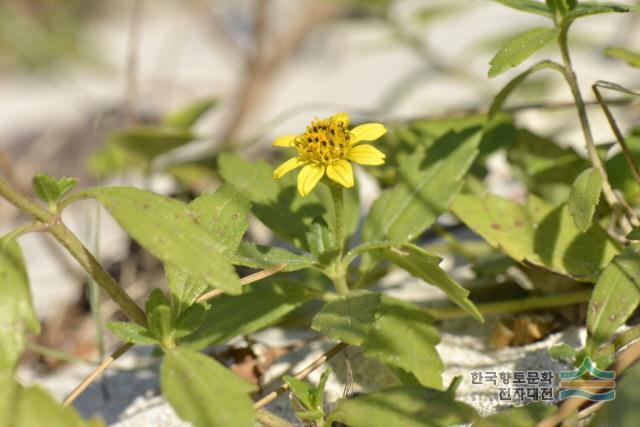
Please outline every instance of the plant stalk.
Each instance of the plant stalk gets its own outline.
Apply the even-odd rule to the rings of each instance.
[[[568,32],[570,27],[570,23],[561,23],[558,41],[564,67],[564,76],[571,90],[577,110],[581,126],[583,132],[590,161],[595,169],[599,172],[602,179],[602,188],[605,199],[612,209],[621,215],[623,219],[621,224],[625,232],[630,232],[632,228],[627,218],[622,213],[621,206],[611,186],[602,160],[598,154],[589,123],[584,100],[580,90],[569,52],[568,45]]]
[[[119,285],[115,280],[102,266],[66,225],[64,225],[59,217],[34,203],[11,187],[4,179],[0,178],[0,195],[24,213],[29,214],[44,225],[44,229],[56,239],[76,260],[83,268],[114,301],[131,320],[142,325],[146,325],[146,317],[144,312],[136,303]]]

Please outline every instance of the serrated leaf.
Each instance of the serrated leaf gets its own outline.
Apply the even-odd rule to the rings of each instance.
[[[483,418],[473,424],[473,427],[529,427],[537,424],[556,410],[554,406],[544,403],[533,403],[525,406],[514,408],[509,408],[496,414]]]
[[[403,242],[413,240],[433,224],[439,215],[446,211],[448,205],[462,185],[462,180],[477,155],[481,134],[478,127],[474,127],[458,132],[448,132],[427,148],[419,147],[417,151],[399,161],[398,172],[400,176],[398,184],[394,187],[384,191],[374,203],[365,221],[362,238],[364,242],[373,242],[386,240]]]
[[[558,37],[559,29],[555,28],[542,27],[528,30],[517,35],[505,43],[492,59],[490,62],[491,67],[488,73],[489,77],[493,78],[512,68],[517,66],[536,52]]]
[[[322,258],[323,255],[330,251],[337,250],[337,246],[334,237],[325,220],[321,217],[317,217],[312,222],[307,233],[307,243],[311,253],[318,258]]]
[[[349,295],[341,296],[325,304],[322,308],[314,317],[312,321],[311,328],[328,336],[335,340],[344,342],[354,345],[359,345],[363,343],[367,336],[375,320],[380,301],[381,294],[362,290],[349,292]]]
[[[622,253],[615,257],[605,269],[596,284],[590,299],[587,317],[587,328],[590,336],[593,351],[602,343],[610,338],[617,329],[626,322],[629,317],[634,311],[640,301],[640,244],[630,244]]]
[[[203,348],[209,345],[223,343],[237,336],[249,334],[273,324],[297,307],[298,307],[316,296],[304,288],[304,284],[299,282],[263,280],[258,283],[246,288],[244,294],[237,296],[223,295],[210,302],[211,308],[205,312],[203,324],[193,333],[182,340],[182,344],[195,348]]]
[[[623,60],[629,65],[633,67],[640,68],[640,52],[633,51],[624,47],[616,46],[612,47],[609,47],[604,50],[604,54],[610,57]]]
[[[574,9],[566,15],[566,20],[573,20],[584,17],[598,14],[609,13],[628,13],[631,9],[629,6],[624,4],[611,2],[590,2],[580,1]]]
[[[168,306],[170,305],[169,301],[162,290],[158,288],[154,288],[149,295],[149,296],[145,302],[145,313],[149,315],[152,311],[161,306]]]
[[[294,253],[282,248],[254,244],[247,242],[242,242],[239,246],[236,253],[229,258],[233,264],[258,269],[266,269],[284,263],[288,264],[282,271],[294,271],[312,267],[315,263],[314,258],[308,255]]]
[[[620,250],[618,244],[597,224],[593,224],[585,233],[581,233],[575,226],[566,205],[555,207],[530,195],[528,205],[523,205],[492,195],[481,197],[466,194],[459,195],[451,206],[451,210],[468,226],[493,246],[519,262],[527,262],[582,281],[595,281],[602,270]]]
[[[602,190],[602,180],[599,172],[594,168],[589,168],[580,174],[573,183],[569,198],[568,207],[576,228],[582,232],[586,232],[590,228],[596,208],[600,199],[600,195]]]
[[[149,326],[149,330],[153,336],[157,338],[165,347],[173,347],[174,343],[173,337],[174,328],[173,313],[171,309],[168,305],[155,307],[147,316]]]
[[[528,13],[532,13],[547,17],[553,19],[553,14],[549,10],[545,3],[535,0],[493,0],[504,5],[508,7]]]
[[[286,374],[283,378],[284,382],[289,385],[291,391],[304,407],[307,412],[301,413],[297,412],[298,417],[302,416],[306,419],[316,419],[323,420],[324,412],[322,396],[323,390],[312,385],[304,381],[299,380]]]
[[[255,391],[256,387],[228,370],[210,357],[185,348],[176,348],[166,351],[160,371],[161,387],[164,395],[182,419],[193,423],[195,427],[254,427],[253,408],[253,403],[248,394]]]
[[[447,393],[438,393],[426,388],[418,386],[405,385],[360,395],[354,398],[340,400],[336,408],[327,419],[327,423],[340,422],[353,427],[385,427],[392,426],[415,427],[447,427],[454,425],[469,423],[480,418],[472,407],[463,403],[454,401]]]
[[[454,280],[443,270],[439,266],[442,258],[427,253],[424,249],[412,244],[400,244],[398,245],[386,245],[372,250],[379,256],[390,261],[408,272],[412,275],[421,279],[428,283],[441,289],[453,302],[471,315],[477,320],[483,322],[484,320],[481,314],[473,303],[468,299],[469,291],[463,287]]]
[[[47,175],[39,173],[34,176],[32,182],[34,190],[40,199],[47,203],[55,203],[59,201],[70,191],[77,185],[78,181],[76,178],[63,177],[59,178],[54,178]]]
[[[440,340],[437,329],[431,325],[433,319],[422,309],[416,305],[383,295],[378,309],[377,318],[363,344],[365,354],[389,366],[400,368],[413,374],[423,386],[438,389],[442,388],[442,374],[444,366],[435,347]]]
[[[211,110],[216,108],[219,104],[219,98],[207,98],[193,102],[186,106],[177,110],[168,113],[164,119],[164,124],[168,126],[183,128],[189,128],[196,124],[196,122]]]
[[[553,69],[562,72],[561,66],[553,61],[544,60],[534,65],[508,82],[493,99],[488,112],[488,118],[491,119],[501,110],[509,95],[529,77],[532,73],[545,69]]]
[[[233,268],[221,252],[224,248],[220,244],[207,234],[206,230],[193,218],[193,213],[181,202],[149,192],[129,187],[111,187],[86,190],[87,194],[99,200],[126,231],[148,251],[169,265],[176,267],[203,281],[212,287],[221,289],[228,293],[235,294],[240,293],[240,281]]]
[[[229,256],[236,250],[248,226],[247,217],[250,210],[250,203],[245,193],[228,184],[223,184],[213,193],[202,194],[187,205],[197,216],[199,222],[219,244],[222,248],[222,253]]]
[[[204,293],[208,289],[208,285],[204,281],[196,279],[178,268],[165,264],[165,275],[169,289],[171,290],[171,305],[177,317],[194,303],[198,297]]]
[[[20,247],[14,239],[2,238],[0,242],[0,372],[4,371],[8,372],[13,370],[25,347],[27,330],[37,334],[41,328],[32,304],[28,276]]]
[[[83,420],[73,407],[64,407],[39,386],[23,386],[14,381],[10,375],[0,375],[0,426],[7,427],[98,427],[106,425],[96,417],[89,420]]]
[[[157,344],[158,340],[150,333],[148,329],[140,325],[130,322],[110,322],[105,326],[110,330],[119,338],[124,341],[127,342],[139,344]]]

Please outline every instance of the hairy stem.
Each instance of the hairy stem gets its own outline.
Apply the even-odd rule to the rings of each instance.
[[[334,234],[335,242],[339,251],[337,258],[338,262],[334,264],[334,267],[340,266],[340,268],[336,268],[332,278],[338,293],[345,296],[349,291],[346,279],[346,269],[341,267],[345,244],[344,219],[344,203],[343,188],[341,185],[333,183],[328,183],[333,201],[335,217],[335,223]]]
[[[4,179],[0,178],[0,195],[24,213],[30,215],[43,224],[43,229],[53,236],[73,257],[96,282],[120,307],[125,314],[133,321],[142,325],[146,325],[146,317],[143,311],[136,303],[119,285],[115,280],[102,266],[66,225],[63,224],[59,217],[36,204],[12,188]]]

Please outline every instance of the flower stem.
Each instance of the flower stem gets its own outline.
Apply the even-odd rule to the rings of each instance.
[[[344,252],[345,241],[344,228],[344,206],[343,187],[337,184],[329,183],[329,186],[333,200],[335,217],[335,223],[334,236],[338,251],[336,262],[334,262],[334,273],[331,275],[337,292],[341,295],[346,295],[349,291],[349,290],[346,280],[346,270],[342,265],[342,260]]]

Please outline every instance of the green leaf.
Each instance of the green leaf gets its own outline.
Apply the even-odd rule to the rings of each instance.
[[[332,251],[338,251],[337,246],[332,233],[326,221],[321,217],[316,217],[313,221],[307,234],[307,242],[312,254],[320,259],[324,258],[322,256]]]
[[[206,230],[193,218],[193,213],[181,202],[149,192],[129,187],[111,187],[86,190],[86,193],[100,201],[125,230],[148,251],[169,265],[176,267],[203,281],[212,287],[221,289],[228,293],[235,294],[240,293],[240,282],[232,266],[220,252],[225,249],[207,234]]]
[[[578,353],[574,348],[569,345],[565,343],[561,343],[550,348],[549,352],[551,357],[558,360],[570,360],[575,358]]]
[[[442,381],[441,377],[444,366],[435,347],[440,340],[437,329],[431,325],[433,319],[424,310],[417,306],[388,296],[382,296],[376,319],[363,345],[365,354],[393,367],[397,367],[411,373],[425,386],[437,389],[442,389]]]
[[[456,304],[471,315],[478,321],[483,322],[484,320],[481,314],[473,303],[468,299],[469,291],[463,287],[454,280],[443,270],[439,266],[441,258],[430,254],[418,246],[411,244],[401,244],[397,245],[389,245],[380,247],[372,250],[379,256],[390,261],[408,272],[412,275],[421,279],[430,284],[439,288]]]
[[[544,403],[533,403],[525,406],[514,408],[510,408],[493,415],[481,419],[473,424],[473,427],[529,427],[537,424],[556,410],[554,406]]]
[[[176,348],[166,351],[161,368],[160,377],[163,394],[171,404],[181,418],[192,423],[197,427],[250,427],[254,427],[253,408],[253,403],[248,394],[255,391],[256,387],[228,370],[210,357],[185,348]]]
[[[145,170],[149,168],[149,162],[141,155],[127,151],[125,148],[114,144],[108,144],[91,155],[87,163],[87,167],[92,175],[100,177],[106,177],[125,170],[132,169]]]
[[[481,134],[477,126],[458,132],[448,132],[427,148],[418,147],[416,152],[406,156],[400,160],[398,170],[400,177],[397,185],[383,192],[374,203],[364,224],[362,240],[367,243],[386,240],[403,242],[413,240],[433,224],[439,215],[446,211],[447,207],[462,186],[462,180],[477,155]]]
[[[211,110],[216,108],[219,104],[219,100],[216,98],[206,98],[192,103],[182,108],[167,114],[164,120],[164,125],[181,128],[189,128],[196,124],[196,122]]]
[[[493,78],[518,65],[524,61],[536,52],[558,37],[559,29],[555,28],[542,27],[528,30],[517,35],[503,45],[490,62],[491,67],[488,73],[489,77]]]
[[[466,404],[452,400],[447,393],[436,393],[424,387],[405,385],[365,394],[349,399],[340,400],[336,408],[327,419],[327,424],[337,421],[353,427],[385,427],[392,426],[415,427],[448,427],[452,425],[465,424],[473,421],[479,418],[474,409]]]
[[[283,377],[284,382],[289,385],[291,391],[303,406],[306,411],[296,411],[296,415],[303,420],[308,421],[315,421],[319,423],[324,420],[324,415],[323,394],[327,379],[331,372],[330,368],[323,372],[318,388],[306,382],[287,375]]]
[[[165,274],[168,285],[171,292],[171,305],[177,317],[182,313],[196,301],[198,297],[204,293],[208,289],[208,285],[203,281],[196,279],[179,269],[175,267],[165,264]]]
[[[587,328],[593,343],[592,350],[596,349],[600,344],[609,339],[618,328],[623,325],[638,305],[640,301],[640,244],[630,244],[623,252],[614,258],[601,275],[592,293],[587,316]]]
[[[194,304],[185,310],[177,319],[175,325],[175,330],[174,334],[176,338],[184,337],[192,333],[202,325],[206,309],[204,304],[197,303],[199,304]]]
[[[58,178],[54,178],[47,175],[39,173],[34,176],[32,181],[33,187],[38,197],[46,203],[57,203],[77,185],[78,181],[76,178],[70,178],[66,177]]]
[[[375,320],[377,311],[380,304],[381,294],[363,290],[351,291],[348,295],[341,296],[325,304],[322,308],[313,318],[311,328],[328,336],[335,340],[344,342],[354,345],[359,345],[364,342]]]
[[[490,106],[488,114],[488,118],[491,119],[501,110],[506,100],[516,88],[522,84],[530,75],[537,71],[545,69],[553,69],[562,73],[562,67],[553,61],[545,60],[534,65],[514,78],[506,84],[494,98]]]
[[[238,296],[223,295],[210,302],[211,308],[205,312],[203,324],[192,334],[184,338],[181,343],[196,348],[203,348],[207,346],[226,342],[234,337],[251,333],[271,325],[302,304],[316,296],[304,288],[304,283],[279,280],[275,281],[266,279],[249,287],[245,287],[245,293]]]
[[[596,208],[599,202],[602,189],[602,180],[599,172],[594,168],[589,168],[580,174],[575,180],[570,193],[568,204],[569,211],[574,221],[576,228],[582,232],[586,232],[590,227],[592,223]]]
[[[286,263],[287,265],[282,271],[294,271],[307,268],[314,266],[315,262],[314,258],[308,255],[294,253],[282,248],[254,244],[247,242],[242,242],[238,248],[237,252],[230,257],[232,264],[258,269],[264,269],[272,267],[279,264]]]
[[[151,292],[145,303],[145,311],[147,315],[154,311],[157,308],[163,306],[168,306],[170,305],[169,301],[162,290],[158,288],[154,288]]]
[[[157,307],[147,315],[149,326],[149,330],[153,336],[157,338],[165,347],[174,347],[174,328],[173,313],[170,307],[168,306],[161,306]]]
[[[526,206],[492,195],[481,197],[465,194],[457,197],[451,207],[452,212],[474,231],[481,236],[490,244],[519,262],[527,262],[582,281],[595,281],[601,271],[619,251],[619,246],[598,224],[594,224],[583,234],[576,228],[566,205],[554,207],[541,200],[531,196]]]
[[[150,161],[161,155],[186,144],[195,138],[194,134],[190,130],[170,127],[134,127],[117,132],[111,135],[107,141],[107,145],[114,144],[125,149],[128,152],[137,154]]]
[[[237,248],[248,226],[247,217],[250,210],[250,203],[245,193],[228,184],[223,184],[213,193],[202,194],[191,202],[188,206],[197,216],[199,222],[219,244],[222,248],[222,254],[231,255]]]
[[[508,7],[528,13],[532,13],[547,17],[553,19],[553,15],[546,5],[540,1],[532,0],[493,0],[504,5]]]
[[[640,68],[640,52],[633,51],[624,47],[617,46],[613,47],[609,47],[605,49],[604,54],[610,57],[623,60],[629,65],[633,67]]]
[[[25,347],[26,339],[25,335],[27,331],[39,333],[40,325],[32,305],[28,277],[20,247],[14,239],[4,238],[0,240],[0,332],[0,372],[13,370]]]
[[[10,375],[0,375],[0,426],[7,427],[99,427],[106,425],[96,417],[90,420],[83,420],[73,407],[64,407],[39,386],[24,387],[13,380]]]
[[[150,333],[148,329],[140,325],[130,322],[110,322],[105,326],[110,330],[120,339],[126,342],[140,344],[157,344],[158,340]]]
[[[629,6],[624,4],[611,2],[590,2],[580,1],[575,9],[570,12],[566,15],[566,19],[571,21],[580,18],[597,14],[610,13],[628,13],[631,9]]]

